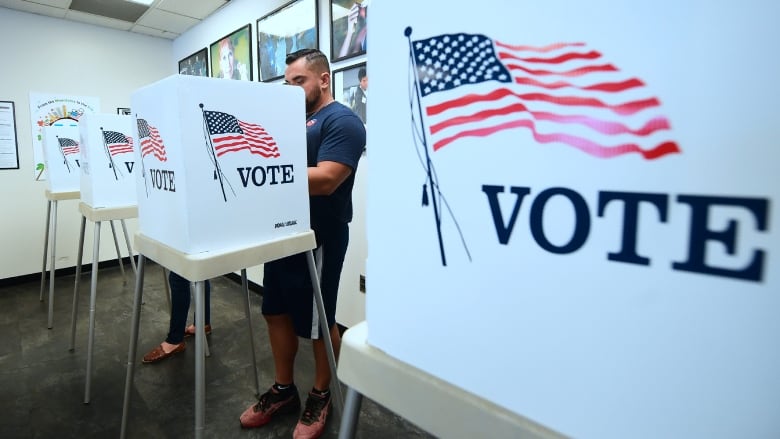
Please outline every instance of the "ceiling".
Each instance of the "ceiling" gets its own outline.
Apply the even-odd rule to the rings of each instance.
[[[229,2],[231,0],[154,0],[150,6],[124,0],[0,0],[1,7],[95,25],[173,40]]]

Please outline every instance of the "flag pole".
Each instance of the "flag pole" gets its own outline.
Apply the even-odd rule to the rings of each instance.
[[[112,168],[115,178],[115,180],[118,180],[118,178],[115,164],[114,163],[107,144],[106,141],[105,136],[105,132],[102,127],[100,127],[102,138],[103,139],[104,151],[107,155],[107,157],[109,161],[109,167]]]
[[[67,160],[66,156],[62,148],[62,144],[59,136],[56,136],[58,140],[59,148],[65,164],[69,173],[70,173],[70,167]]]
[[[419,81],[417,75],[417,66],[413,54],[413,50],[411,38],[412,28],[408,27],[403,31],[409,42],[409,56],[414,69],[415,87],[415,92],[417,104],[417,110],[420,117],[420,125],[423,137],[422,141],[425,152],[427,179],[431,186],[431,196],[433,203],[434,215],[442,263],[443,267],[447,265],[443,242],[441,227],[441,217],[438,206],[436,193],[438,190],[438,183],[435,184],[432,173],[432,163],[427,145],[427,141],[419,91]]]
[[[145,172],[144,162],[143,159],[144,157],[142,149],[143,149],[141,144],[140,137],[140,129],[139,132],[138,141],[139,145],[138,147],[139,149],[139,153],[141,156],[140,160],[142,169],[142,173],[144,181],[146,195],[149,196],[148,184],[147,180],[147,176]],[[136,123],[136,129],[138,129],[138,123],[137,112],[134,117],[135,117]]]
[[[223,200],[226,202],[227,200],[225,190],[224,188],[223,175],[218,163],[210,135],[206,135],[207,141],[209,148],[208,150],[215,167],[214,171],[219,181],[223,196]],[[205,133],[209,133],[205,114],[204,105],[200,102],[199,106],[202,112]]]

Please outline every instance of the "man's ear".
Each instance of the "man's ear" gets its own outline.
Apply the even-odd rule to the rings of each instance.
[[[321,82],[321,86],[324,87],[330,88],[330,83],[331,79],[330,74],[329,72],[323,72],[320,78]]]

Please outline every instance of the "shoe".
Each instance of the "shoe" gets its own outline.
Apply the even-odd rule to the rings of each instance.
[[[193,337],[195,334],[194,330],[194,325],[191,325],[185,328],[184,338],[190,337]],[[206,326],[205,324],[205,335],[210,335],[212,331],[211,325],[207,324]],[[193,330],[191,331],[189,330],[190,326],[192,326]]]
[[[182,342],[177,345],[172,351],[166,353],[161,345],[158,346],[143,357],[143,363],[156,363],[185,350],[186,343]]]
[[[312,439],[319,438],[323,433],[331,399],[330,394],[322,396],[310,392],[305,404],[305,408],[293,432],[293,439]]]
[[[279,414],[297,412],[301,405],[297,387],[294,386],[283,394],[279,393],[272,387],[267,392],[260,396],[259,401],[245,410],[240,417],[240,423],[243,428],[253,428],[260,427],[271,421],[274,415]]]

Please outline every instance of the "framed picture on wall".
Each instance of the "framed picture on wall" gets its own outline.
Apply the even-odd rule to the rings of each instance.
[[[318,48],[317,2],[313,0],[295,0],[257,20],[258,54],[258,70],[261,81],[272,81],[283,77],[286,65],[285,58],[287,54],[305,48]]]
[[[368,0],[330,0],[331,32],[331,60],[336,61],[362,55],[366,53],[367,18]]]
[[[366,69],[366,63],[356,65],[334,71],[332,81],[334,98],[348,107],[359,116],[365,125],[366,123],[366,114],[368,79]]]
[[[210,77],[252,81],[251,24],[247,24],[246,26],[242,27],[211,44],[209,49],[210,55]]]
[[[208,76],[207,49],[204,48],[179,61],[178,65],[180,74],[186,75],[203,76]]]
[[[0,169],[19,169],[18,139],[17,136],[15,110],[15,102],[2,100],[0,103]]]

